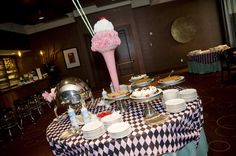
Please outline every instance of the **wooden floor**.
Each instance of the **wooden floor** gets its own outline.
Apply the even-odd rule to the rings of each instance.
[[[216,73],[200,75],[196,75],[183,72],[182,75],[186,76],[186,80],[181,86],[193,88],[197,89],[198,93],[202,100],[204,105],[204,126],[209,146],[209,151],[208,156],[233,156],[236,150],[236,83],[236,79],[225,83],[221,83],[220,78],[220,73]],[[51,150],[46,140],[46,129],[54,117],[53,109],[49,109],[46,105],[44,108],[44,113],[41,117],[35,111],[36,124],[32,124],[30,120],[24,123],[24,133],[22,136],[17,129],[13,131],[14,136],[14,140],[10,141],[8,137],[7,132],[1,132],[1,138],[4,141],[0,143],[0,156],[11,156],[15,155],[24,156],[51,156],[52,154]],[[101,95],[99,90],[98,92],[94,93],[97,96]]]

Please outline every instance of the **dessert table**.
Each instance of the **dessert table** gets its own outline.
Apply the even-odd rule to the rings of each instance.
[[[203,51],[195,51],[195,53],[190,53],[187,55],[188,59],[188,68],[190,73],[195,73],[202,74],[214,72],[221,71],[221,66],[220,61],[218,57],[218,54],[222,51],[214,51],[207,50]]]
[[[178,113],[169,113],[169,120],[159,125],[147,125],[144,121],[143,114],[144,104],[133,101],[129,99],[121,101],[128,106],[128,111],[123,113],[122,112],[123,121],[127,122],[132,126],[132,131],[130,135],[124,138],[118,139],[114,139],[109,136],[107,132],[99,138],[92,140],[85,140],[81,131],[78,135],[67,139],[61,139],[60,134],[71,127],[71,125],[67,116],[61,121],[53,120],[46,130],[46,136],[50,146],[54,155],[127,155],[158,155],[171,156],[175,155],[188,156],[207,155],[207,145],[205,135],[203,128],[203,111],[201,99],[199,98],[193,101],[187,102],[187,109]],[[104,106],[95,106],[100,101],[96,98],[96,102],[88,106],[89,110],[94,114],[106,110],[118,110],[117,102],[114,103],[108,108]],[[158,98],[150,102],[150,105],[159,112],[165,114],[165,110],[161,103],[161,99]]]

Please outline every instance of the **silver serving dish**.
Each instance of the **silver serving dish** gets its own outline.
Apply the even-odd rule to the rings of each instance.
[[[87,104],[85,103],[90,101],[93,102],[94,100],[91,90],[85,82],[78,78],[72,77],[69,78],[67,78],[58,83],[56,87],[56,103],[54,110],[56,116],[58,116],[57,113],[57,107],[64,106],[68,107],[69,105],[73,108],[76,109],[80,109],[82,106],[82,104]]]

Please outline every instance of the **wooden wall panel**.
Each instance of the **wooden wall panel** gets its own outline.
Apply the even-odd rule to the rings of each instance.
[[[186,55],[189,51],[197,49],[205,49],[224,43],[222,38],[220,19],[217,7],[215,0],[183,0],[179,1],[175,1],[158,5],[136,8],[132,9],[131,6],[126,6],[108,10],[88,15],[88,18],[93,26],[99,18],[99,17],[104,16],[112,22],[116,28],[125,26],[129,26],[131,42],[135,59],[136,67],[140,73],[148,73],[166,71],[170,70],[173,68],[186,67],[187,65]],[[91,51],[89,50],[86,37],[88,33],[83,23],[78,17],[76,23],[56,28],[30,35],[32,50],[35,51],[46,48],[48,44],[54,43],[61,49],[56,64],[59,69],[61,79],[72,75],[89,81],[90,86],[95,87],[96,85],[96,76],[94,75],[91,60]],[[195,21],[197,29],[197,34],[193,40],[184,44],[179,43],[174,40],[171,35],[170,30],[172,22],[177,18],[184,16],[190,16]],[[77,48],[81,63],[80,67],[69,69],[66,68],[62,52],[63,49],[71,48],[73,47]],[[179,62],[182,57],[184,62]],[[149,46],[151,42],[153,46]]]
[[[222,43],[223,41],[221,33],[220,22],[217,8],[215,0],[183,0],[181,1],[175,1],[158,5],[151,6],[134,9],[134,13],[133,13],[140,38],[143,56],[146,72],[153,72],[167,70],[178,67],[186,66],[186,55],[189,51],[197,49],[207,49]],[[171,35],[171,25],[174,20],[179,17],[185,17],[185,16],[193,19],[196,25],[197,31],[195,38],[189,42],[184,44],[176,42]],[[183,58],[184,62],[182,64],[179,60]],[[152,35],[149,35],[151,31]]]

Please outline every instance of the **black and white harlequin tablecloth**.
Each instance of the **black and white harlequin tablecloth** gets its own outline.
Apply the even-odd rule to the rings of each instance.
[[[130,123],[132,127],[132,133],[127,137],[120,139],[113,139],[106,133],[102,136],[97,139],[91,140],[87,140],[83,138],[82,132],[78,135],[65,140],[59,138],[60,134],[65,130],[70,128],[71,126],[68,118],[62,121],[53,121],[48,127],[46,132],[48,141],[54,155],[81,155],[85,156],[96,155],[106,156],[119,155],[123,156],[132,155],[160,155],[165,153],[174,152],[184,147],[184,146],[192,141],[195,141],[197,147],[203,122],[203,112],[201,100],[197,99],[198,100],[192,101],[187,103],[187,109],[179,113],[170,113],[170,120],[169,120],[163,124],[156,126],[157,125],[151,126],[145,124],[143,116],[144,104],[132,102],[131,100],[127,100],[123,101],[128,107],[128,111],[123,114],[123,120]],[[151,106],[160,112],[165,114],[165,111],[161,104],[160,99],[156,99],[151,102]],[[107,109],[103,106],[98,107],[90,107],[90,112],[96,113]],[[109,109],[113,110],[117,107],[117,103],[113,103]]]

